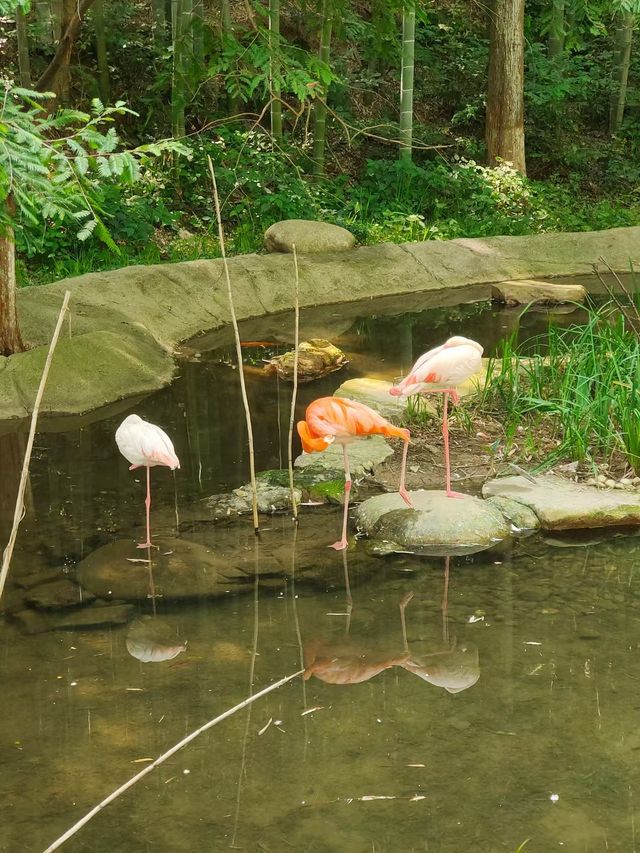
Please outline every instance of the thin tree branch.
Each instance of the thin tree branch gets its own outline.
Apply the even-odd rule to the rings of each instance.
[[[76,833],[98,813],[141,779],[201,734],[271,692],[304,673],[304,668],[281,679],[249,697],[205,724],[190,734],[160,756],[156,760],[126,782],[103,800],[47,848],[43,853],[52,853]]]
[[[288,439],[288,457],[289,479],[293,519],[297,524],[298,514],[295,496],[293,468],[293,433],[298,385],[299,309],[299,272],[296,248],[295,244],[292,245],[295,275],[294,294],[294,352],[293,375],[293,384]]]
[[[68,306],[71,292],[66,291],[48,351],[33,408],[30,428],[16,501],[13,522],[8,543],[4,551],[2,566],[0,573],[0,599],[1,599],[9,569],[19,525],[24,515],[24,496],[28,479],[30,462],[35,436],[38,416],[53,356]]]

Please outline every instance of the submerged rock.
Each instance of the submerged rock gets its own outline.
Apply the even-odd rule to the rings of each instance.
[[[97,597],[89,591],[84,590],[75,583],[65,578],[59,578],[32,588],[25,597],[26,603],[38,609],[45,610],[56,610],[76,607],[89,603]]]
[[[340,370],[348,364],[348,359],[342,351],[327,340],[319,338],[315,338],[299,344],[297,372],[299,383],[305,383],[310,382]],[[292,381],[294,377],[295,350],[271,358],[265,368],[266,372],[277,373],[282,379]]]
[[[114,604],[100,602],[84,608],[66,613],[54,619],[51,625],[51,630],[68,630],[91,629],[125,624],[131,620],[135,614],[136,609],[133,605],[120,603]]]
[[[449,693],[454,694],[461,692],[473,686],[478,680],[480,676],[479,654],[476,646],[469,644],[461,645],[455,644],[445,650],[418,655],[412,652],[409,660],[400,664],[403,668],[435,686],[443,688]]]
[[[81,585],[103,599],[118,599],[126,601],[144,601],[154,596],[175,600],[185,600],[203,597],[222,597],[249,579],[247,573],[222,553],[185,539],[163,539],[160,550],[152,549],[150,565],[147,561],[147,552],[136,548],[132,540],[119,540],[96,550],[78,564],[77,572]]]
[[[490,480],[483,487],[483,495],[505,497],[524,505],[535,513],[543,530],[558,530],[640,525],[640,495],[627,491],[608,491],[570,481],[550,475],[535,478],[535,483],[521,475]]]
[[[265,245],[268,252],[292,252],[294,244],[298,253],[310,253],[344,251],[353,248],[355,241],[354,235],[345,228],[321,221],[293,219],[276,222],[267,229],[264,236]]]
[[[415,508],[409,508],[397,493],[381,495],[369,499],[356,508],[355,515],[357,527],[371,539],[371,549],[378,554],[394,553],[441,554],[466,554],[488,549],[510,535],[509,525],[500,511],[490,504],[475,497],[447,498],[445,491],[416,491],[410,493]]]

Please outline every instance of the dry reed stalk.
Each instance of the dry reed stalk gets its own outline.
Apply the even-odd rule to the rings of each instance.
[[[207,156],[208,165],[213,187],[213,191],[221,254],[227,287],[230,310],[235,339],[238,368],[243,404],[245,412],[249,451],[250,476],[252,492],[252,504],[254,531],[257,536],[259,530],[259,526],[256,479],[255,470],[255,458],[253,432],[250,408],[247,395],[243,370],[242,349],[237,320],[235,311],[229,270],[226,256],[218,190],[213,164],[210,156]]]
[[[43,853],[51,853],[58,848],[76,833],[98,813],[141,779],[201,734],[269,693],[275,690],[302,674],[305,670],[301,669],[294,673],[283,678],[244,700],[235,706],[229,709],[191,733],[122,785],[103,800],[47,848]]]
[[[72,292],[66,291],[48,351],[35,400],[31,418],[30,428],[16,500],[13,523],[8,542],[3,554],[2,567],[0,571],[0,599],[1,599],[9,569],[18,530],[21,521],[24,516],[24,498],[29,472],[30,461],[35,437],[38,415],[54,353]]]
[[[290,416],[288,442],[288,458],[289,480],[293,518],[294,522],[298,523],[298,512],[295,497],[293,467],[293,432],[295,417],[295,410],[297,398],[298,382],[298,360],[299,356],[298,352],[299,342],[299,272],[296,248],[295,244],[292,244],[295,276],[294,295],[294,310],[295,314],[294,329],[294,353],[293,376],[293,387]]]

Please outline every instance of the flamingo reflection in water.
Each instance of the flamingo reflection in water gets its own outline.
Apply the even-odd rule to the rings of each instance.
[[[401,604],[401,615],[403,636],[405,649],[409,654],[408,659],[399,665],[435,686],[441,687],[453,694],[461,692],[473,686],[480,678],[479,656],[477,647],[471,644],[459,644],[455,639],[452,644],[449,639],[448,620],[448,596],[450,557],[445,556],[444,587],[442,605],[442,629],[443,649],[419,654],[409,651],[406,628],[405,609],[413,594],[407,595]]]
[[[399,607],[404,650],[381,651],[363,643],[353,641],[349,635],[351,612],[352,608],[346,554],[343,554],[347,596],[347,623],[344,637],[334,640],[312,639],[304,647],[305,681],[313,676],[327,683],[344,685],[362,683],[392,667],[400,667],[430,683],[453,694],[470,688],[478,681],[480,673],[478,651],[475,646],[449,641],[448,615],[449,556],[445,558],[445,571],[442,607],[442,625],[443,649],[418,653],[410,647],[407,637],[405,610],[415,595],[412,591],[406,593],[399,602]]]

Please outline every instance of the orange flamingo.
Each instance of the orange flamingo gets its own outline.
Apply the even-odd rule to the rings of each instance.
[[[483,347],[473,340],[459,336],[453,336],[442,345],[429,351],[421,356],[412,367],[408,376],[397,385],[389,389],[390,395],[404,397],[429,393],[443,393],[443,418],[442,429],[444,444],[446,479],[446,493],[448,497],[464,497],[459,493],[451,491],[448,421],[448,400],[449,396],[456,405],[460,400],[456,387],[480,370]]]
[[[363,436],[375,434],[401,438],[404,442],[399,493],[408,506],[413,507],[405,485],[405,474],[408,446],[410,439],[409,430],[394,426],[372,409],[356,401],[338,397],[325,397],[313,401],[308,407],[305,414],[305,420],[298,422],[297,429],[301,439],[303,448],[307,452],[321,452],[334,443],[342,444],[345,475],[344,513],[341,539],[329,546],[337,550],[344,550],[347,546],[347,531],[349,500],[351,485],[348,454],[348,444]]]

